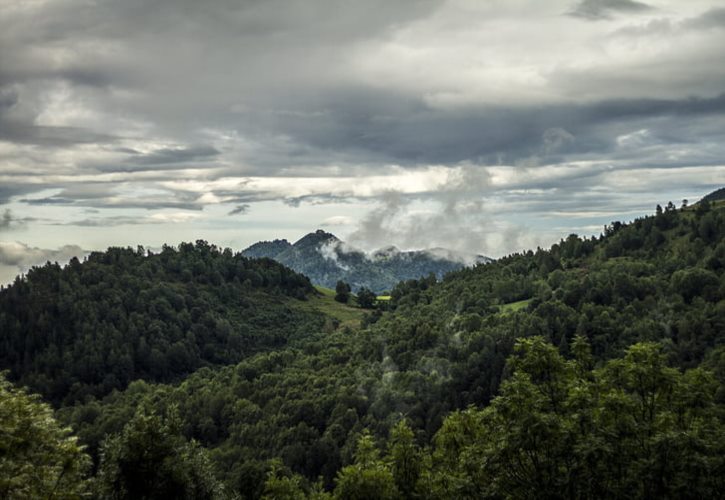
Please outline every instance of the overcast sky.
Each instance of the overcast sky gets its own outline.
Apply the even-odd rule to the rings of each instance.
[[[598,234],[605,223],[652,213],[656,203],[692,201],[725,184],[725,0],[545,0],[153,0],[0,0],[0,283],[31,265],[113,245],[156,247],[200,238],[239,250],[259,239],[295,238],[321,227],[367,249],[390,244],[405,248],[444,247],[498,257],[509,252],[549,244],[570,233]]]

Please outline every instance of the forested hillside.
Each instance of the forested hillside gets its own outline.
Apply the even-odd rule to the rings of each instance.
[[[313,290],[308,280],[271,260],[251,260],[201,241],[181,244],[178,250],[167,246],[157,255],[140,248],[111,248],[104,252],[94,252],[82,263],[75,259],[64,267],[52,263],[31,269],[26,276],[0,292],[0,368],[9,369],[12,377],[55,403],[71,403],[90,396],[101,397],[115,389],[123,389],[131,380],[174,381],[201,367],[235,363],[254,352],[282,346],[298,332],[320,327],[320,319],[288,307],[289,298],[305,299]]]
[[[46,388],[67,387],[74,361],[52,371],[17,354],[2,366],[56,402],[56,419],[71,426],[91,456],[97,472],[88,486],[101,498],[132,498],[137,484],[148,484],[151,499],[170,495],[161,486],[171,484],[189,498],[217,497],[270,498],[632,498],[722,498],[725,470],[725,207],[706,202],[677,210],[672,204],[629,224],[612,222],[598,238],[566,237],[548,250],[538,249],[447,275],[403,282],[393,289],[390,302],[363,317],[360,325],[338,326],[325,309],[310,307],[309,283],[288,272],[287,281],[239,279],[239,290],[253,290],[227,299],[218,290],[233,286],[235,273],[219,271],[221,282],[213,283],[208,273],[191,271],[193,291],[208,298],[205,306],[230,323],[230,336],[253,322],[240,317],[239,297],[278,297],[286,315],[258,330],[239,361],[214,356],[167,377],[142,372],[122,391],[52,392]],[[29,296],[27,307],[9,301],[45,273],[81,275],[117,250],[62,269],[49,265],[0,293],[3,325],[14,325],[9,341],[29,352],[41,336],[45,352],[68,352],[74,343],[30,323],[64,296],[59,288]],[[249,261],[209,249],[213,262],[234,262],[284,273],[268,261]],[[120,251],[141,269],[160,257]],[[103,281],[120,285],[119,271],[107,263]],[[178,260],[184,251],[166,250]],[[99,303],[81,294],[83,304]],[[175,465],[169,456],[186,456]],[[196,245],[191,255],[208,251]],[[308,294],[309,301],[288,298]]]

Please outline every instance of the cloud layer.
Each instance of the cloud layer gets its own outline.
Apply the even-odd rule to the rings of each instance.
[[[59,262],[64,264],[74,257],[82,258],[88,252],[75,245],[65,245],[56,249],[45,249],[34,247],[18,242],[6,242],[0,241],[0,284],[10,283],[17,274],[26,272],[32,267],[36,265],[41,265],[46,262]]]
[[[27,223],[1,222],[2,235],[19,231],[30,244],[58,247],[68,243],[97,247],[104,245],[107,227],[155,227],[154,234],[176,235],[170,226],[186,225],[190,239],[206,235],[236,242],[240,223],[276,231],[282,222],[300,233],[322,223],[345,227],[358,243],[422,247],[430,243],[496,255],[551,238],[556,232],[592,228],[607,217],[620,218],[651,208],[653,201],[703,194],[725,182],[725,11],[716,1],[540,0],[412,0],[407,2],[315,0],[229,1],[124,1],[42,0],[0,3],[0,209],[10,208]],[[84,228],[84,232],[46,233],[49,226]],[[273,202],[273,214],[257,209]],[[344,206],[362,207],[363,212],[349,213]]]

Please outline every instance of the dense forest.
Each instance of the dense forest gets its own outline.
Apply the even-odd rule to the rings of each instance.
[[[269,260],[252,260],[198,241],[152,254],[143,250],[110,249],[64,267],[53,264],[34,269],[0,293],[0,368],[10,370],[0,385],[0,432],[4,437],[0,457],[5,472],[0,480],[0,497],[195,498],[646,498],[722,498],[725,481],[725,203],[706,200],[691,207],[657,206],[655,214],[627,223],[613,222],[596,238],[566,237],[549,249],[536,249],[445,275],[402,282],[372,311],[337,302],[315,291],[307,279]],[[43,473],[30,482],[34,469]]]
[[[124,389],[131,380],[166,381],[177,380],[201,367],[234,363],[253,352],[283,346],[288,340],[320,326],[319,319],[288,307],[289,298],[304,299],[313,290],[309,280],[268,259],[252,260],[202,241],[180,244],[178,249],[166,246],[158,255],[140,248],[110,248],[105,252],[94,252],[82,263],[75,258],[65,267],[50,263],[30,270],[26,276],[0,292],[0,367],[10,370],[12,376],[52,402],[70,404],[90,396],[101,397],[116,389]]]

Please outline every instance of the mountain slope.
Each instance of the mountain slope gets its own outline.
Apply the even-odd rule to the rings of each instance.
[[[26,351],[14,375],[40,389],[70,382],[73,396],[60,400],[59,421],[71,426],[96,460],[103,437],[122,434],[125,423],[151,409],[178,415],[179,432],[205,447],[230,492],[252,499],[296,488],[295,498],[313,497],[316,478],[340,499],[355,496],[345,488],[372,477],[414,498],[532,497],[539,491],[554,499],[561,490],[582,498],[644,497],[711,498],[720,490],[725,457],[725,207],[705,204],[678,210],[672,205],[628,224],[613,221],[599,238],[569,236],[548,249],[514,254],[487,265],[455,271],[439,281],[428,277],[401,283],[392,290],[388,310],[369,313],[334,302],[331,294],[311,295],[306,280],[268,259],[251,261],[201,245],[164,250],[165,258],[119,249],[91,256],[86,264],[72,263],[59,280],[55,265],[41,268],[0,295],[0,333],[14,327],[11,345]],[[178,351],[170,341],[186,320],[195,325],[181,343],[205,339],[211,354],[227,352],[237,335],[250,340],[246,350],[193,367],[159,378],[143,371],[123,390],[106,393],[75,384],[78,370],[95,367],[101,375],[119,376],[113,351],[136,350],[138,331],[163,354]],[[79,346],[71,332],[40,319],[49,315],[61,326],[69,302],[83,337]],[[74,356],[86,343],[109,357],[98,367],[85,356]],[[314,249],[331,237],[315,233],[300,246]],[[396,476],[401,458],[417,467],[409,474]],[[136,327],[113,331],[108,326],[124,318]],[[146,279],[160,286],[150,289],[133,285]],[[162,295],[171,308],[148,298]],[[183,296],[183,303],[166,294],[167,289]],[[35,348],[41,338],[46,341],[39,357]],[[8,339],[2,338],[2,352],[7,352]]]
[[[724,187],[710,193],[701,199],[700,202],[705,202],[703,201],[712,202],[716,202],[725,200],[725,187]]]
[[[312,483],[321,475],[327,488],[335,488],[335,479],[354,460],[356,444],[367,428],[386,450],[401,444],[389,434],[402,415],[414,432],[415,442],[435,449],[430,463],[438,468],[440,494],[422,493],[421,498],[465,498],[446,477],[446,470],[457,470],[456,478],[466,479],[471,472],[498,473],[476,462],[457,463],[462,458],[474,460],[496,449],[475,450],[475,444],[498,437],[486,434],[485,420],[478,410],[456,412],[472,406],[486,408],[499,393],[502,383],[516,382],[521,392],[496,404],[493,411],[509,403],[516,406],[500,423],[506,434],[528,429],[527,421],[541,424],[526,443],[534,457],[573,456],[589,448],[570,449],[572,440],[547,430],[581,429],[582,415],[607,416],[599,407],[601,394],[615,396],[614,413],[606,425],[631,425],[637,398],[628,376],[660,370],[657,414],[664,411],[666,424],[674,408],[695,413],[707,408],[708,422],[712,422],[713,407],[722,414],[725,395],[725,208],[676,210],[669,207],[656,215],[639,219],[630,224],[611,223],[601,238],[583,239],[572,235],[547,249],[511,255],[487,265],[453,272],[441,282],[427,278],[399,284],[392,292],[389,312],[368,316],[364,330],[338,328],[304,337],[299,344],[248,357],[236,365],[196,372],[177,385],[134,383],[127,391],[61,411],[62,416],[95,451],[103,435],[116,432],[145,400],[157,401],[162,408],[177,403],[188,436],[208,447],[226,483],[248,498],[260,498],[270,469],[268,460],[280,458],[283,474],[299,473]],[[552,373],[559,373],[563,394],[573,398],[553,412],[540,400]],[[662,429],[643,426],[622,438],[621,444],[663,438]],[[658,459],[633,453],[623,459],[639,468]],[[523,339],[538,348],[535,354],[516,354],[513,347]],[[661,472],[646,469],[630,475],[633,486],[644,477],[661,477]],[[702,457],[710,461],[722,455],[714,445],[703,445]],[[618,435],[605,429],[608,449],[618,449]],[[674,454],[672,466],[683,472],[689,460]],[[677,370],[694,369],[683,382],[667,365]],[[577,355],[588,364],[577,373],[572,366]],[[658,346],[631,347],[634,343],[656,341]],[[714,443],[724,443],[720,425],[716,439],[706,438]],[[475,486],[467,485],[470,498],[477,498]],[[515,369],[529,375],[512,379]],[[685,395],[698,386],[691,403]],[[601,462],[607,475],[616,469]],[[556,481],[574,481],[563,473]],[[545,436],[547,449],[536,448]],[[673,390],[666,382],[680,380]],[[466,447],[465,458],[455,447]],[[516,440],[507,451],[516,452]],[[481,485],[493,483],[485,476]],[[591,368],[608,367],[605,373]]]
[[[277,239],[272,241],[268,241],[258,242],[245,249],[243,255],[249,258],[273,258],[275,256],[292,247],[292,246],[286,239]]]
[[[390,289],[399,282],[411,279],[418,279],[432,273],[439,278],[450,272],[464,267],[464,258],[456,253],[443,249],[436,249],[424,251],[401,251],[392,246],[367,254],[348,245],[332,234],[319,230],[308,234],[293,244],[283,240],[255,243],[241,253],[248,257],[266,257],[271,258],[309,277],[312,282],[333,289],[339,279],[351,284],[354,291],[364,287],[379,293]],[[491,261],[482,256],[476,256],[468,261],[480,263]]]
[[[158,254],[125,248],[110,248],[105,252],[94,252],[82,263],[75,258],[64,268],[52,263],[33,269],[26,276],[0,292],[0,369],[10,369],[11,376],[56,403],[81,400],[88,396],[102,396],[115,389],[123,389],[131,380],[170,381],[185,376],[201,367],[235,363],[255,352],[284,345],[288,340],[321,328],[325,319],[318,313],[301,311],[288,305],[292,300],[305,298],[315,293],[306,278],[270,260],[251,260],[198,240],[195,244],[182,243],[178,250],[167,246]]]

